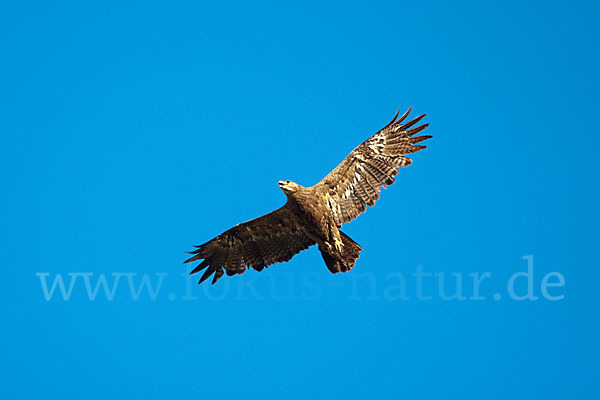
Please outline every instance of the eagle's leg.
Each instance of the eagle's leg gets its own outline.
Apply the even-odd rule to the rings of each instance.
[[[329,227],[329,234],[330,242],[333,241],[333,246],[331,246],[335,248],[337,254],[342,255],[343,253],[343,246],[344,246],[340,233],[339,229],[332,223]]]
[[[336,250],[341,254],[343,250],[342,251],[343,246],[343,242],[340,239],[336,238],[335,237],[334,243]]]
[[[333,246],[330,242],[326,242],[326,244],[328,251],[335,253],[342,254],[343,250],[343,242],[340,240],[336,238],[335,240],[334,238],[334,242]]]

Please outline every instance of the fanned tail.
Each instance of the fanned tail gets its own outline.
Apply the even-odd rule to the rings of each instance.
[[[343,246],[341,254],[325,249],[320,249],[323,259],[331,273],[346,272],[353,268],[357,259],[359,258],[359,254],[362,249],[360,245],[355,242],[348,236],[340,230],[339,232],[341,236]]]

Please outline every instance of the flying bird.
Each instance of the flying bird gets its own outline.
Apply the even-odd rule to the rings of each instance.
[[[316,244],[330,273],[346,272],[353,268],[361,250],[361,246],[340,230],[343,223],[350,222],[378,200],[381,188],[393,184],[399,168],[408,166],[413,162],[407,155],[427,147],[417,144],[432,137],[428,135],[414,136],[425,129],[429,124],[413,127],[423,119],[426,113],[406,123],[403,123],[411,111],[412,107],[398,119],[399,109],[392,121],[356,148],[332,171],[314,186],[304,187],[289,180],[279,181],[278,185],[287,197],[286,203],[280,208],[258,218],[239,224],[191,251],[192,256],[185,263],[204,260],[190,272],[190,275],[206,269],[198,283],[202,283],[214,274],[212,284],[216,283],[226,272],[229,276],[243,273],[250,267],[258,271],[276,263],[289,261],[294,255]]]

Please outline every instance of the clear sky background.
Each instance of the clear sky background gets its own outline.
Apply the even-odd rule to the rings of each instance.
[[[396,399],[599,399],[598,196],[599,101],[598,8],[593,2],[548,1],[540,2],[263,2],[123,1],[51,2],[14,1],[0,6],[0,147],[2,242],[0,394],[2,398],[288,399],[319,398]],[[397,109],[412,106],[415,114],[428,113],[430,141],[371,209],[343,229],[365,249],[351,273],[330,275],[314,247],[283,264],[201,286],[183,276],[193,267],[182,263],[188,251],[234,225],[277,208],[286,200],[275,182],[288,178],[306,186],[316,183],[360,143],[390,120]],[[514,300],[507,290],[512,274],[527,271],[529,255],[534,257],[531,283],[535,300]],[[101,288],[92,301],[84,285],[105,276],[110,287],[121,274],[111,300]],[[541,290],[543,277],[556,271],[565,285],[550,287],[547,294],[564,298],[549,301]],[[464,300],[447,300],[438,293],[439,276],[444,277],[446,295],[456,292],[456,276],[461,276]],[[73,289],[64,299],[58,285],[47,301],[42,282],[50,287],[58,275]],[[153,297],[144,286],[135,301],[129,282],[138,290],[145,273],[156,292]],[[486,274],[475,301],[470,273]],[[528,291],[527,276],[515,279],[514,294],[522,296]],[[417,269],[428,275],[417,288]],[[556,273],[546,282],[561,283]]]

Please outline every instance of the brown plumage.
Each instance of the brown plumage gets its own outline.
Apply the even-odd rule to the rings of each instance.
[[[410,112],[411,108],[397,120],[398,111],[391,122],[356,148],[331,172],[320,182],[311,187],[303,187],[291,181],[280,181],[279,185],[288,198],[286,204],[275,211],[250,221],[239,224],[190,252],[193,256],[184,262],[203,260],[190,274],[206,269],[199,282],[200,284],[214,274],[213,284],[226,273],[231,275],[244,273],[249,266],[259,271],[272,264],[289,260],[296,254],[316,243],[328,268],[333,273],[350,271],[363,248],[339,230],[343,223],[353,220],[377,201],[382,186],[386,187],[393,183],[399,168],[410,165],[412,160],[405,156],[427,147],[416,144],[432,137],[427,135],[413,136],[426,128],[428,124],[412,127],[424,118],[425,114],[403,124]]]

